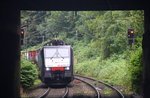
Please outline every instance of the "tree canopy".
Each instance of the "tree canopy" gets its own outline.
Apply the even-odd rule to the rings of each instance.
[[[102,52],[102,57],[105,58],[109,57],[111,54],[116,53],[122,53],[127,47],[127,29],[130,28],[134,28],[135,31],[136,41],[140,38],[143,32],[143,11],[139,10],[135,11],[130,10],[132,11],[23,11],[21,12],[22,18],[21,17],[22,22],[22,26],[23,25],[27,24],[26,28],[25,26],[24,28],[27,33],[25,35],[25,42],[26,48],[28,47],[35,46],[47,40],[50,40],[56,38],[61,39],[66,41],[70,41],[67,43],[73,44],[77,41],[83,41],[84,43],[88,43],[92,42],[93,43],[93,47]]]

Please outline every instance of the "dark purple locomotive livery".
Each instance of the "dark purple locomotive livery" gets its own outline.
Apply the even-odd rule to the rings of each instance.
[[[42,49],[40,51],[38,57],[38,65],[40,69],[40,75],[42,82],[44,82],[46,84],[67,84],[73,80],[73,50],[70,45],[68,45],[61,40],[52,40],[52,41],[44,45]]]

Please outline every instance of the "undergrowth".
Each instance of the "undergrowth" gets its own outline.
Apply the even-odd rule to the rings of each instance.
[[[122,91],[127,94],[130,94],[135,92],[138,93],[140,88],[140,84],[141,78],[138,77],[141,77],[142,65],[142,59],[141,55],[142,53],[141,49],[139,49],[131,51],[128,50],[121,54],[112,54],[109,58],[105,59],[102,59],[101,56],[100,52],[97,52],[92,48],[88,45],[85,45],[84,48],[82,43],[79,50],[78,48],[76,52],[75,50],[75,57],[77,57],[78,61],[79,62],[75,63],[75,73],[96,78],[98,80],[109,83],[109,84],[119,86],[123,88]],[[76,50],[76,47],[75,48]]]

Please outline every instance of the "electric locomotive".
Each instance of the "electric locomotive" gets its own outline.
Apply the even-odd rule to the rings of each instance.
[[[74,77],[73,76],[73,50],[70,45],[68,45],[61,40],[53,40],[51,41],[43,46],[43,47],[40,51],[38,58],[38,65],[40,69],[40,77],[43,83],[50,85],[61,84],[67,84],[72,81]]]

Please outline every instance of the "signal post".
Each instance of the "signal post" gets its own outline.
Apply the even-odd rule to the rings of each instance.
[[[134,29],[130,28],[129,27],[127,36],[128,40],[128,44],[131,45],[135,43],[135,35],[134,37],[135,32]]]

